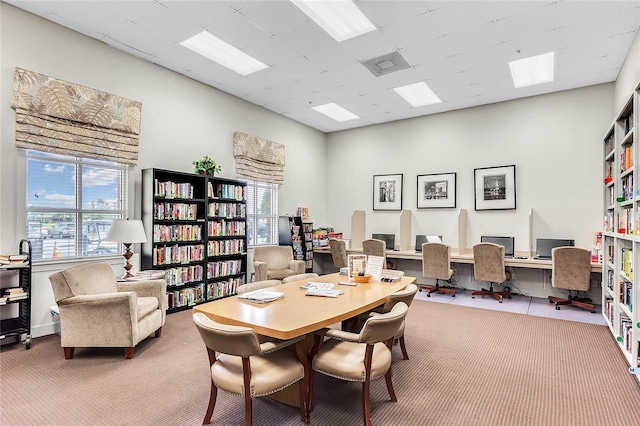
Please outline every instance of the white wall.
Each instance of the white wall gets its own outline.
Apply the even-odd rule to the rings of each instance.
[[[148,62],[111,48],[104,44],[0,2],[1,46],[0,109],[1,130],[0,153],[0,253],[17,251],[17,242],[24,234],[24,191],[25,161],[23,153],[15,148],[15,114],[10,105],[14,67],[20,67],[137,100],[143,103],[139,164],[130,172],[130,216],[139,217],[141,169],[151,167],[192,172],[191,162],[207,153],[222,165],[221,177],[235,178],[232,141],[233,131],[241,131],[281,143],[286,146],[285,184],[280,187],[280,213],[293,215],[297,206],[309,207],[312,217],[323,223],[326,213],[325,192],[325,137],[323,133]],[[34,269],[32,333],[36,336],[48,333],[51,317],[47,308],[54,303],[48,277],[51,272],[70,265],[42,265]],[[123,263],[121,258],[113,260],[117,268]]]
[[[442,235],[445,243],[457,247],[457,215],[460,207],[468,211],[467,248],[480,241],[480,235],[515,235],[516,251],[528,251],[528,215],[531,208],[534,213],[534,238],[571,238],[576,240],[576,245],[591,249],[595,233],[602,227],[602,135],[613,117],[613,83],[595,86],[439,114],[329,134],[327,149],[327,203],[328,221],[349,237],[351,212],[357,209],[366,211],[366,237],[375,232],[399,233],[399,212],[373,212],[372,207],[372,177],[377,174],[404,173],[403,208],[413,211],[412,239],[416,233]],[[474,168],[507,165],[516,164],[517,209],[504,211],[474,211]],[[457,172],[457,209],[416,209],[416,175]],[[540,296],[549,294],[548,278],[540,272],[534,274],[521,269],[517,274],[517,284],[526,294]],[[473,280],[470,268],[460,267],[460,283],[467,288],[480,287]],[[421,266],[402,261],[405,272],[421,277]],[[599,291],[594,291],[594,296],[599,300]]]
[[[616,115],[622,108],[631,95],[633,91],[637,88],[640,83],[640,31],[638,31],[616,81],[615,86],[615,96],[614,111]],[[611,122],[616,118],[612,116],[610,122]]]

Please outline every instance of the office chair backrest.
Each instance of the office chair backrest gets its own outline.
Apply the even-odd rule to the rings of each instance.
[[[369,239],[362,242],[363,248],[363,253],[367,255],[371,255],[385,257],[386,245],[385,241],[376,239]]]
[[[410,284],[404,289],[396,292],[389,295],[385,303],[381,309],[380,312],[386,313],[391,311],[396,304],[402,302],[409,306],[410,306],[419,288],[414,284]]]
[[[574,247],[557,247],[552,250],[552,286],[555,288],[567,289],[579,291],[588,291],[590,287],[591,261],[591,252],[585,249]]]
[[[473,246],[474,270],[474,280],[498,283],[503,283],[506,279],[504,256],[504,246],[491,243],[481,243]]]
[[[435,279],[448,280],[451,278],[450,256],[450,246],[439,243],[424,243],[422,246],[422,255],[423,277]]]
[[[337,268],[342,268],[348,265],[346,249],[346,244],[343,240],[333,239],[333,238],[329,240],[329,245],[334,265]]]

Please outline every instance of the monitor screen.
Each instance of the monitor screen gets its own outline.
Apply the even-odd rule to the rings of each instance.
[[[514,237],[487,236],[481,236],[481,242],[487,242],[496,244],[504,246],[505,250],[505,257],[514,257]]]
[[[442,236],[426,235],[416,235],[416,239],[415,250],[417,252],[421,252],[422,250],[422,245],[423,243],[432,242],[442,243]]]
[[[385,241],[386,245],[386,250],[393,250],[395,246],[395,234],[386,234],[374,233],[371,238]]]
[[[552,249],[556,247],[573,246],[575,245],[575,241],[570,239],[551,239],[538,238],[536,241],[536,258],[551,259]]]

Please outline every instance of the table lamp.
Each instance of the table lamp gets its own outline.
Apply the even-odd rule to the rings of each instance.
[[[143,243],[147,241],[143,225],[141,220],[114,219],[105,239],[108,241],[122,243],[125,247],[125,252],[123,256],[125,259],[125,273],[123,278],[130,278],[134,276],[130,272],[132,265],[129,261],[133,254],[130,248],[133,243]]]

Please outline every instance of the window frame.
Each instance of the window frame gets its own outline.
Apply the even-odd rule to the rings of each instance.
[[[103,219],[93,219],[86,216],[93,215],[102,215],[111,216],[109,220],[128,217],[128,194],[130,166],[126,164],[109,161],[57,154],[36,150],[24,150],[26,159],[25,172],[24,204],[25,212],[23,225],[26,232],[32,222],[32,214],[41,214],[60,213],[74,217],[75,233],[73,247],[75,255],[60,257],[38,257],[34,254],[33,263],[59,261],[74,261],[93,258],[105,259],[122,255],[122,245],[118,243],[116,251],[112,253],[96,254],[83,254],[83,241],[82,234],[84,221]],[[75,167],[74,207],[29,207],[29,198],[27,193],[30,189],[29,180],[29,164],[30,160],[55,163]],[[115,170],[119,176],[119,196],[117,200],[115,209],[97,208],[91,209],[83,206],[83,171],[87,168],[110,170]],[[41,237],[44,246],[45,239]]]
[[[245,179],[240,179],[246,183],[247,221],[247,233],[252,233],[252,235],[247,235],[247,242],[249,247],[278,244],[278,221],[279,185],[275,183],[256,181]],[[256,213],[255,209],[258,204],[258,195],[260,189],[271,192],[271,214],[262,214]],[[267,228],[267,239],[263,242],[259,242],[258,233],[258,229],[255,225],[260,220],[271,221],[272,226]],[[249,199],[251,194],[253,194],[253,200]]]

